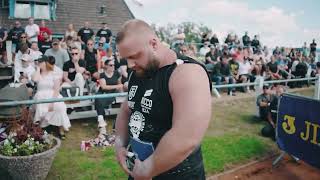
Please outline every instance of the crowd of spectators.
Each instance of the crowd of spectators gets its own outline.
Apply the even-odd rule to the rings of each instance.
[[[77,31],[73,24],[69,24],[62,38],[53,38],[53,31],[46,25],[46,21],[42,20],[38,26],[35,22],[33,18],[29,18],[28,23],[24,28],[19,21],[16,21],[11,29],[0,26],[0,66],[12,66],[14,70],[14,86],[27,88],[30,98],[40,99],[51,98],[61,98],[62,89],[75,88],[79,90],[79,95],[94,93],[101,93],[120,92],[124,91],[124,87],[128,76],[126,60],[121,59],[119,53],[113,51],[111,44],[112,40],[112,32],[106,23],[101,23],[101,28],[95,33],[90,27],[90,23],[85,21],[84,26]],[[69,119],[66,112],[71,113],[72,109],[68,109],[63,103],[50,103],[48,104],[40,104],[35,106],[35,122],[37,122],[43,127],[50,125],[58,126],[60,136],[64,138],[64,131],[68,131],[70,127]],[[106,134],[106,123],[104,119],[104,108],[114,100],[106,99],[100,99],[96,104],[96,108],[98,115],[98,126],[100,130],[100,134]],[[12,41],[11,50],[13,62],[8,61],[7,54],[6,41]]]
[[[0,26],[0,66],[14,66],[14,82],[28,88],[29,96],[37,99],[54,97],[59,99],[61,88],[78,87],[80,96],[85,93],[107,93],[124,91],[129,69],[125,60],[113,49],[112,32],[106,23],[101,23],[101,28],[95,33],[87,21],[77,32],[73,24],[69,24],[62,38],[53,38],[53,31],[47,26],[46,21],[42,20],[39,25],[35,24],[33,18],[29,18],[28,24],[23,28],[20,22],[16,20],[11,30]],[[214,83],[218,85],[224,83],[228,84],[252,82],[259,76],[267,80],[298,78],[320,74],[320,62],[316,62],[316,43],[314,39],[309,48],[305,42],[303,47],[290,49],[277,47],[271,52],[267,47],[263,46],[258,35],[254,35],[252,39],[247,31],[241,38],[234,34],[228,34],[224,42],[220,42],[217,34],[204,33],[200,45],[185,43],[185,35],[181,28],[173,39],[178,54],[198,59],[202,57]],[[60,126],[60,136],[64,136],[63,130],[69,130],[70,124],[67,114],[73,111],[60,103],[53,103],[45,106],[39,104],[36,108],[36,120],[44,127],[48,125]],[[101,134],[106,134],[106,123],[104,119],[104,108],[115,99],[101,99],[95,102],[97,113],[98,126]],[[228,95],[236,95],[235,91],[249,92],[253,89],[248,86],[240,88],[228,88]],[[6,43],[9,39],[12,43],[11,50],[13,60],[12,64],[7,58]],[[59,114],[59,119],[52,120],[53,114]],[[300,86],[302,85],[293,83],[289,86]]]
[[[277,80],[284,79],[301,78],[309,76],[315,76],[319,74],[320,62],[316,62],[316,49],[317,45],[314,38],[308,49],[306,41],[303,47],[299,48],[292,48],[276,47],[272,52],[267,46],[263,46],[258,35],[254,35],[252,39],[246,31],[240,40],[236,34],[228,34],[224,42],[220,42],[216,34],[210,35],[210,33],[206,33],[202,36],[202,40],[198,50],[195,50],[195,46],[191,44],[183,43],[178,46],[177,51],[183,55],[196,58],[203,57],[204,61],[203,62],[210,73],[213,82],[218,85],[224,83],[224,84],[243,83],[255,81],[256,77],[260,76],[264,78],[264,80]],[[230,88],[228,90],[228,95],[235,95],[236,90],[246,92],[251,91],[250,87],[238,88],[240,89]],[[288,85],[292,87],[302,86],[302,83],[289,83]]]

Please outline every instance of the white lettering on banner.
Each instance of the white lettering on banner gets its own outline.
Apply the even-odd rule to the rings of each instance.
[[[134,138],[139,139],[139,137],[140,133],[144,130],[145,124],[145,119],[142,113],[137,111],[135,111],[130,117],[129,128],[130,126],[130,132],[132,133],[133,137]]]
[[[129,97],[129,101],[130,100],[134,97],[136,92],[138,88],[138,86],[131,86],[128,97]]]
[[[131,101],[128,101],[128,107],[132,109],[134,109],[135,102]]]

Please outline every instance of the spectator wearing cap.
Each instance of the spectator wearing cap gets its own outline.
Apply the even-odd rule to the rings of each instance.
[[[41,20],[40,27],[39,26],[40,31],[38,37],[39,42],[42,42],[46,40],[44,36],[44,34],[45,32],[48,37],[50,41],[51,39],[52,41],[52,32],[50,28],[46,26],[46,24],[45,20]]]
[[[21,58],[23,54],[27,54],[32,57],[31,58],[30,64],[34,67],[34,60],[38,58],[39,57],[37,53],[31,49],[27,43],[23,43],[25,44],[21,44],[20,49],[16,55],[15,58],[14,64],[15,68],[17,68],[21,67]]]
[[[85,82],[84,76],[86,72],[85,65],[85,61],[81,59],[80,58],[80,50],[76,47],[72,47],[71,52],[72,59],[71,60],[64,63],[63,68],[63,78],[64,84],[63,82],[62,87],[70,87],[75,86],[79,87],[81,97],[83,94],[83,93]]]
[[[43,56],[38,59],[38,63],[37,68],[35,72],[32,77],[33,81],[37,82],[37,91],[34,97],[35,100],[45,99],[52,98],[62,98],[59,92],[60,88],[61,81],[55,76],[54,71],[54,66],[50,60],[47,56]],[[64,139],[65,137],[64,131],[68,131],[71,126],[70,121],[67,115],[67,110],[66,106],[64,102],[57,102],[53,103],[44,103],[36,105],[36,111],[34,119],[34,122],[39,122],[41,127],[46,127],[50,125],[57,126],[59,127],[59,135],[61,139]]]
[[[269,106],[270,108],[270,103],[273,101],[274,97],[274,95],[273,95],[269,85],[268,84],[264,84],[263,87],[263,93],[258,96],[257,99],[256,103],[259,108],[259,115],[261,120],[268,121],[268,112],[270,111]]]
[[[61,48],[60,45],[60,41],[57,39],[53,39],[52,44],[52,48],[46,50],[45,55],[47,56],[51,56],[55,57],[55,63],[60,69],[64,69],[63,68],[64,63],[70,60],[67,50]]]
[[[109,43],[111,42],[112,35],[112,31],[109,28],[107,23],[104,22],[100,24],[102,25],[101,29],[99,29],[96,36],[100,38],[100,40],[102,36],[103,37],[107,40],[104,42]]]
[[[35,71],[34,66],[32,66],[32,61],[33,63],[31,56],[27,54],[23,54],[20,59],[21,65],[22,66],[15,67],[15,82],[17,82],[21,83],[25,85],[29,84],[33,84],[31,77],[32,75]]]
[[[90,26],[89,22],[85,22],[84,27],[81,28],[78,32],[78,39],[81,43],[81,44],[85,45],[89,39],[94,39],[94,32],[90,27]]]

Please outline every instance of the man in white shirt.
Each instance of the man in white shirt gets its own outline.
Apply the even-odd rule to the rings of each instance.
[[[40,33],[40,29],[38,25],[36,24],[34,24],[34,20],[31,16],[29,19],[29,22],[25,29],[25,33],[26,32],[28,37],[27,37],[29,42],[31,43],[32,42],[38,42],[38,34]]]
[[[33,60],[40,58],[40,56],[44,55],[42,54],[43,53],[39,51],[38,44],[37,42],[32,42],[31,47],[31,48],[33,51],[33,56],[35,56],[31,58],[33,58]]]
[[[239,77],[239,81],[242,83],[250,82],[252,67],[252,66],[249,61],[248,58],[244,58],[244,60],[239,62],[239,67],[238,71]],[[247,92],[245,91],[250,92],[250,89],[248,85],[245,89],[244,87],[243,90],[245,92]]]

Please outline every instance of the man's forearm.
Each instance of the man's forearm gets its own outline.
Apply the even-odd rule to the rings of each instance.
[[[194,140],[190,139],[186,141],[181,140],[185,138],[171,130],[170,129],[163,137],[160,141],[155,151],[150,157],[145,160],[147,165],[152,167],[151,168],[151,174],[153,177],[158,175],[171,169],[180,163],[190,155],[193,151],[199,144],[198,140]],[[169,149],[167,148],[170,147]]]
[[[115,124],[116,131],[116,135],[117,135],[115,144],[116,148],[121,147],[126,147],[128,143],[128,127],[129,111],[127,102],[124,102],[121,106],[120,112],[117,117],[116,120],[116,126]]]

